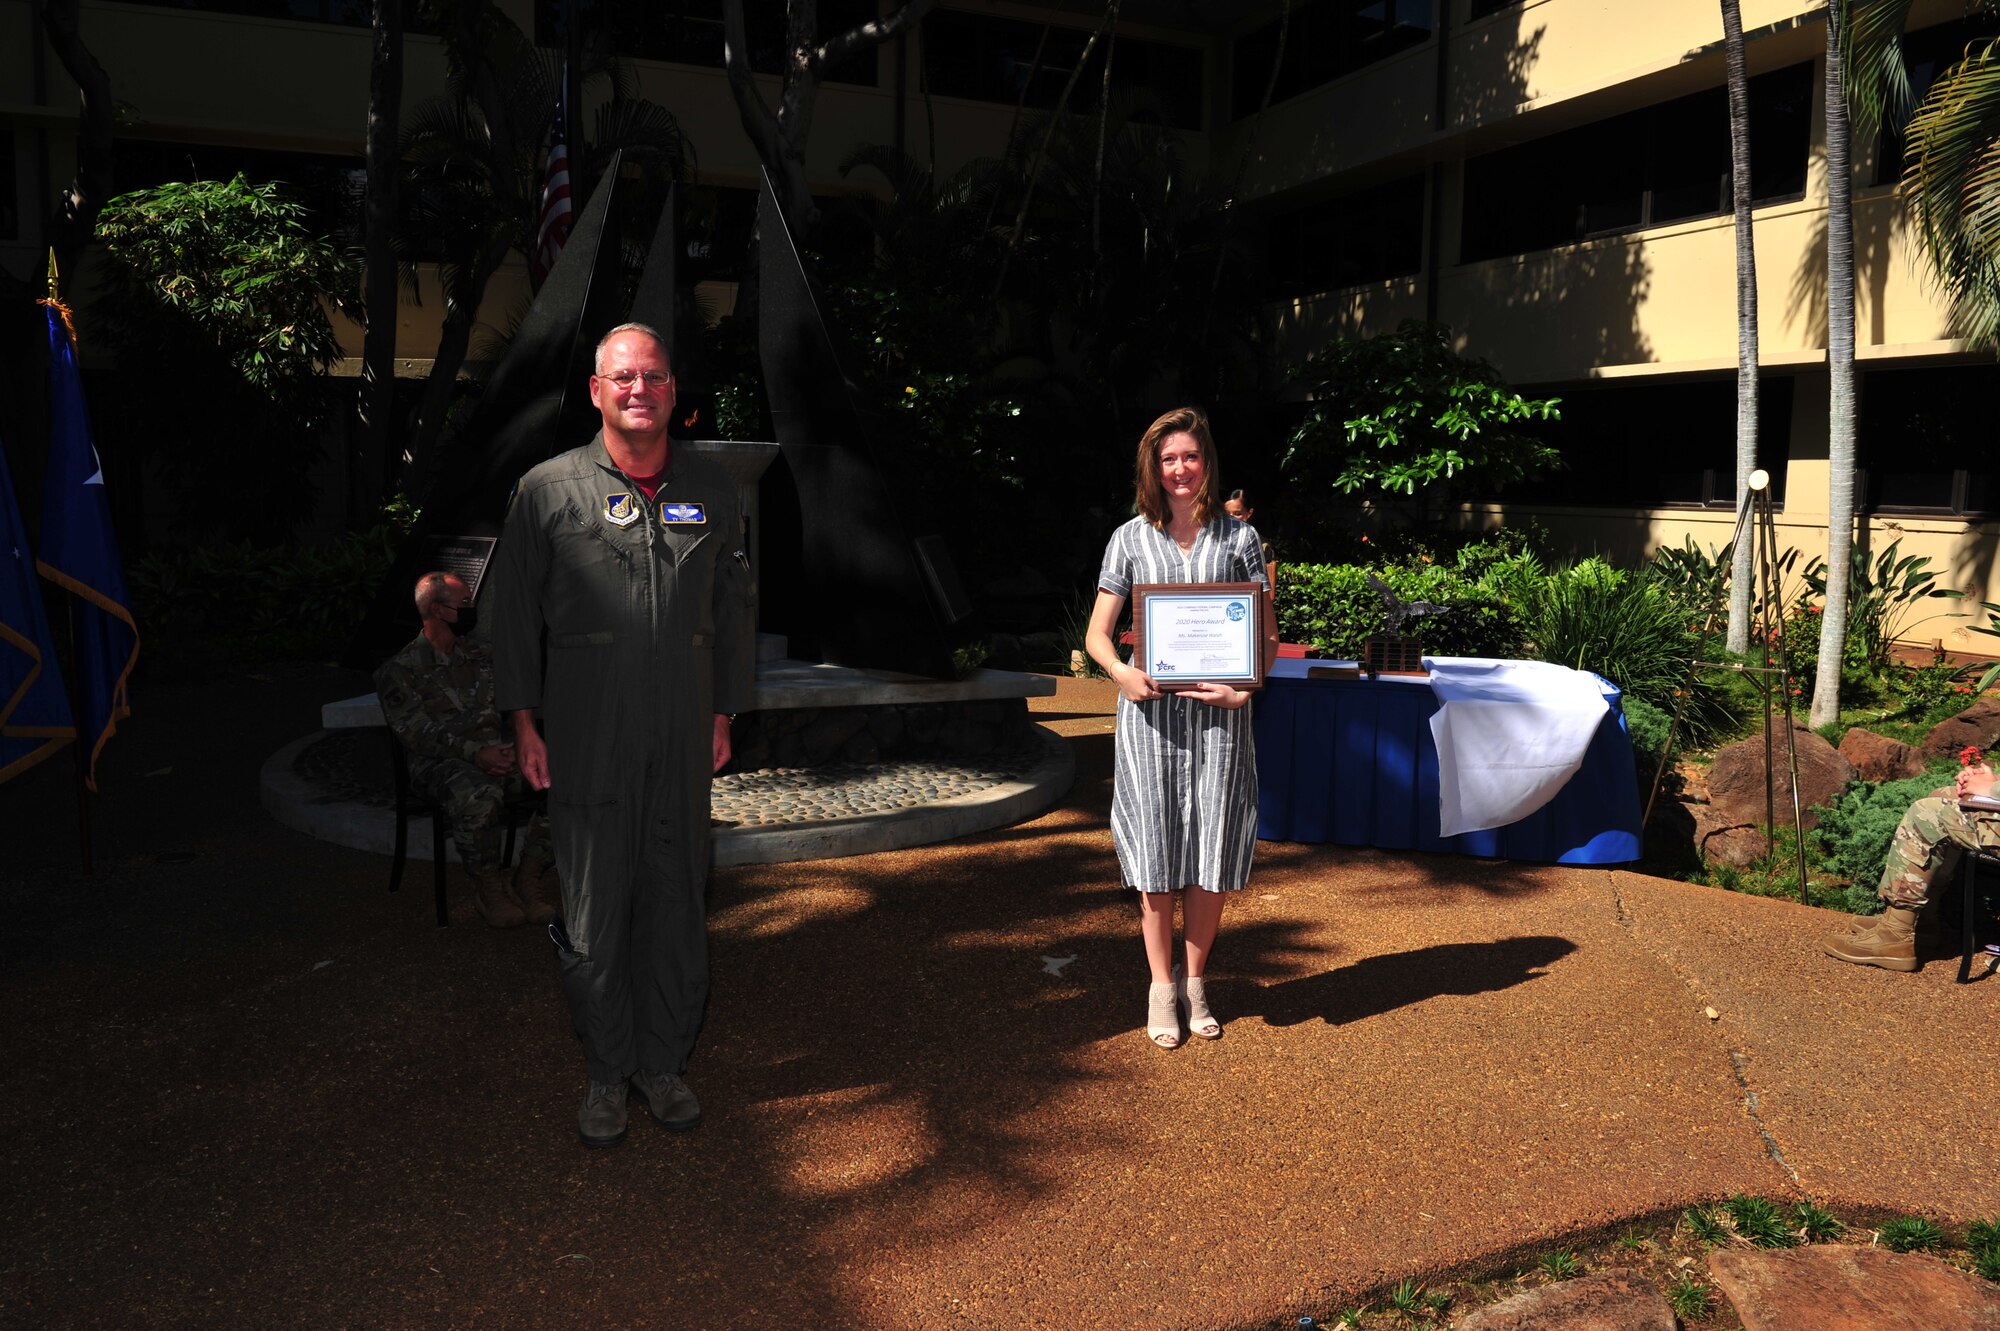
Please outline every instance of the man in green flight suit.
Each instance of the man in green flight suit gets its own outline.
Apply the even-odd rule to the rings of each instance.
[[[653,328],[626,323],[600,341],[589,388],[603,425],[594,441],[531,469],[516,488],[490,576],[498,707],[510,718],[521,770],[548,797],[564,911],[550,927],[573,1024],[583,1044],[589,1085],[579,1116],[579,1134],[586,1147],[614,1147],[625,1138],[627,1086],[639,1089],[653,1118],[672,1131],[694,1128],[702,1111],[682,1077],[702,1023],[709,982],[705,909],[711,776],[730,758],[730,717],[752,701],[754,592],[735,484],[723,470],[667,439],[675,392],[665,345]]]

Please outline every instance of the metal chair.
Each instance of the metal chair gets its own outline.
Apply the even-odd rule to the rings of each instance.
[[[432,831],[432,855],[436,922],[439,927],[449,927],[446,888],[446,819],[438,805],[413,786],[406,749],[393,731],[385,731],[388,741],[396,803],[396,827],[389,891],[398,892],[407,857],[408,820],[412,815],[429,817]],[[542,807],[542,793],[534,792],[507,798],[502,809],[505,837],[501,864],[503,869],[513,863],[516,829]]]
[[[1989,848],[1972,848],[1962,855],[1963,914],[1962,919],[1962,956],[1956,983],[1969,983],[1972,960],[1977,947],[1975,924],[1979,903],[1979,878],[1982,871],[2000,880],[2000,850]]]

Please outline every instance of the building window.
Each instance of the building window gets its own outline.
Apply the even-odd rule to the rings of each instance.
[[[941,8],[924,17],[920,29],[926,78],[933,93],[1011,106],[1021,103],[1032,109],[1049,110],[1057,104],[1090,39],[1091,29],[1051,24],[1045,24]],[[1119,36],[1115,42],[1111,79],[1114,92],[1135,97],[1134,117],[1194,131],[1203,127],[1204,55],[1200,49]],[[1097,103],[1105,54],[1114,44],[1100,39],[1072,94],[1071,108]]]
[[[1993,446],[1992,404],[2000,398],[2000,366],[1987,364],[1870,371],[1862,376],[1857,440],[1866,511],[1981,516],[2000,512],[2000,469]]]
[[[1461,262],[1548,248],[1587,238],[1727,213],[1732,207],[1726,90],[1716,88],[1470,159],[1466,162]],[[1811,64],[1799,64],[1750,80],[1752,198],[1759,203],[1803,196],[1814,87]]]
[[[1735,509],[1736,382],[1732,377],[1715,379],[1598,383],[1568,387],[1543,386],[1522,390],[1536,397],[1559,396],[1561,421],[1532,423],[1523,430],[1559,448],[1567,465],[1537,483],[1536,489],[1556,505],[1596,507],[1694,507]],[[1782,507],[1792,412],[1793,380],[1788,377],[1765,377],[1759,389],[1759,465],[1772,473],[1772,501]]]
[[[724,68],[724,0],[575,0],[587,46],[591,35],[607,30],[614,34],[617,55],[713,68]],[[778,74],[784,66],[786,19],[784,5],[745,3],[745,25],[750,67],[759,74]],[[817,17],[821,39],[878,18],[877,0],[820,0]],[[565,48],[568,0],[535,0],[535,41],[543,47]],[[876,47],[826,70],[825,81],[872,87],[879,83]]]
[[[1265,256],[1268,294],[1281,299],[1413,275],[1421,271],[1425,198],[1424,177],[1415,176],[1341,197],[1283,211],[1270,218],[1265,230]]]
[[[1280,24],[1275,20],[1237,39],[1232,50],[1232,119],[1240,119],[1258,112],[1276,60],[1279,72],[1270,97],[1274,105],[1425,41],[1431,34],[1432,0],[1317,0],[1292,6],[1285,32],[1282,57],[1279,53]]]
[[[1470,0],[1469,19],[1476,20],[1493,14],[1511,5],[1519,2],[1519,0]]]

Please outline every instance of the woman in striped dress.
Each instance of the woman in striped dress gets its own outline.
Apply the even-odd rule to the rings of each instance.
[[[1112,830],[1124,882],[1140,891],[1142,934],[1151,976],[1146,1034],[1159,1048],[1174,1049],[1181,1041],[1179,1004],[1185,1000],[1192,1035],[1217,1040],[1223,1031],[1205,1001],[1205,971],[1220,923],[1224,893],[1241,889],[1247,881],[1255,843],[1257,785],[1248,693],[1225,684],[1203,683],[1165,695],[1144,670],[1121,660],[1113,639],[1134,585],[1140,584],[1267,581],[1258,533],[1224,512],[1215,487],[1216,459],[1207,419],[1197,408],[1179,408],[1156,419],[1139,442],[1135,464],[1138,516],[1118,529],[1108,543],[1086,641],[1088,652],[1118,685]],[[1185,977],[1173,962],[1175,893],[1182,893]],[[1266,668],[1275,655],[1277,631],[1265,597]]]

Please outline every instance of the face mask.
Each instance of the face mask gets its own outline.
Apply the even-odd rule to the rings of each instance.
[[[451,626],[455,634],[462,636],[471,634],[476,630],[478,615],[475,607],[469,604],[456,610],[457,617]]]

